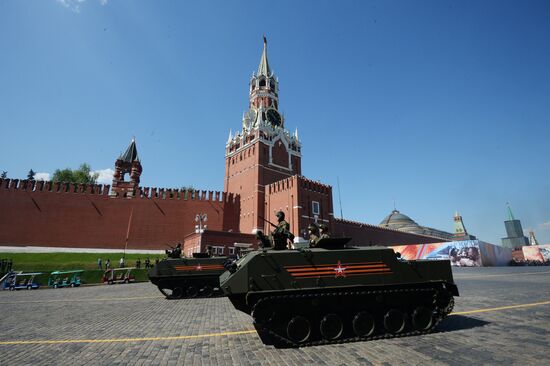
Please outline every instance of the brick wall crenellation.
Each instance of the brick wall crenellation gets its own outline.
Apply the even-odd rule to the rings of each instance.
[[[16,190],[30,192],[77,193],[95,195],[109,195],[110,191],[110,185],[96,184],[79,184],[63,182],[44,181],[9,179],[0,179],[0,189],[11,190]],[[195,200],[200,201],[227,202],[234,202],[239,199],[237,194],[230,193],[219,191],[196,190],[190,191],[181,189],[177,189],[149,187],[139,187],[139,193],[135,198],[159,199]],[[120,198],[114,196],[111,198]]]
[[[236,194],[202,190],[197,190],[186,195],[181,190],[169,189],[144,188],[132,199],[110,196],[110,185],[82,185],[11,179],[0,179],[0,245],[62,246],[84,248],[124,248],[129,225],[130,229],[128,248],[139,249],[164,249],[168,243],[172,245],[194,231],[196,213],[208,214],[208,228],[212,230],[232,231],[237,232],[239,228],[240,197]]]

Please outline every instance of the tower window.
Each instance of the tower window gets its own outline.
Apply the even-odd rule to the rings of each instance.
[[[317,201],[312,201],[312,211],[313,215],[319,215],[320,213],[320,203]]]
[[[266,81],[265,79],[261,79],[259,83],[260,88],[261,87],[265,87],[266,85]]]

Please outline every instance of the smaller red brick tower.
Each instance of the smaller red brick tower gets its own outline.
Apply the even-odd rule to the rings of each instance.
[[[267,57],[267,42],[264,36],[264,47],[257,73],[253,73],[249,83],[249,110],[244,114],[242,122],[242,130],[234,135],[230,133],[226,146],[226,170],[224,186],[224,191],[240,195],[239,231],[245,233],[264,228],[264,223],[260,217],[273,220],[272,214],[266,212],[266,186],[273,183],[292,176],[301,174],[301,144],[296,133],[292,134],[286,129],[284,116],[279,112],[279,95],[278,80],[270,69]]]
[[[138,155],[135,139],[132,139],[131,143],[123,154],[115,161],[115,171],[112,184],[111,195],[117,197],[122,197],[131,198],[135,196],[139,185],[142,168]],[[130,181],[125,181],[125,174],[129,174]]]

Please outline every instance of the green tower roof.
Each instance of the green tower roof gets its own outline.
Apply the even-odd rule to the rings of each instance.
[[[125,162],[129,162],[130,163],[134,161],[139,161],[139,158],[135,141],[134,137],[126,150],[126,151],[118,158]]]
[[[515,220],[514,216],[513,214],[509,203],[507,203],[508,215],[510,221]]]

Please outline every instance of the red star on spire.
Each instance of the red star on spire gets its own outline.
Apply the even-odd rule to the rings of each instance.
[[[345,271],[347,268],[341,266],[341,262],[339,259],[338,264],[338,266],[334,268],[335,274],[335,278],[340,277],[346,277]]]

